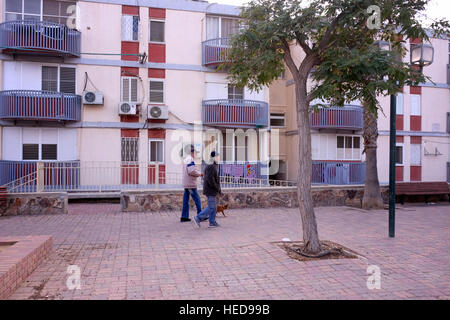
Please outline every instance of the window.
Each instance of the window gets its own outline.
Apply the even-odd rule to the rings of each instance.
[[[23,144],[22,151],[22,155],[23,160],[57,160],[57,144],[42,144],[41,147],[41,157],[39,157],[39,144]]]
[[[150,80],[149,85],[150,92],[149,95],[149,101],[152,103],[164,103],[164,82],[162,81]]]
[[[150,42],[164,42],[165,40],[165,22],[163,21],[157,21],[151,20],[150,23],[150,29],[149,33],[150,37]]]
[[[285,127],[285,114],[283,113],[271,113],[270,116],[270,126],[273,127]]]
[[[411,152],[410,164],[414,166],[420,166],[421,164],[421,144],[410,144]]]
[[[63,1],[47,0],[43,0],[43,21],[49,21],[66,25],[71,28],[75,28],[76,24],[76,2],[72,1]]]
[[[138,79],[135,77],[122,77],[121,99],[121,101],[128,102],[137,102],[138,98],[138,93],[137,89],[138,83]]]
[[[76,69],[71,67],[60,67],[46,66],[42,66],[42,91],[48,91],[69,93],[76,94]]]
[[[5,20],[41,20],[41,0],[6,0],[5,7]]]
[[[360,143],[360,136],[337,136],[337,160],[360,160],[361,156]]]
[[[410,108],[411,106],[410,114],[416,116],[421,115],[421,95],[411,94],[410,97]]]
[[[403,165],[403,144],[398,144],[396,145],[395,156],[395,163],[398,165]]]
[[[122,18],[122,40],[125,41],[138,41],[139,29],[139,16],[123,15]]]
[[[121,161],[124,162],[137,162],[138,160],[139,143],[139,139],[137,138],[133,138],[123,137],[121,141]]]
[[[42,69],[42,90],[45,91],[50,91],[57,92],[58,90],[58,67],[53,67],[43,66]]]
[[[39,144],[23,144],[22,149],[22,156],[23,160],[39,160]]]
[[[404,110],[403,105],[404,107],[403,100],[403,93],[398,93],[396,99],[396,112],[398,115],[402,115],[404,112]]]
[[[210,16],[207,17],[206,36],[207,40],[215,39],[220,38],[226,38],[230,37],[237,32],[239,23],[237,19],[224,18],[220,17],[214,17]]]
[[[231,85],[228,85],[228,99],[244,99],[244,90]]]
[[[76,1],[58,0],[6,0],[5,7],[5,20],[9,21],[14,20],[28,20],[49,21],[66,25],[71,28],[75,28],[76,20]]]
[[[42,155],[41,159],[44,160],[57,160],[57,144],[42,144]]]
[[[149,162],[153,162],[164,163],[164,140],[160,140],[152,139],[150,140],[149,141]]]
[[[59,91],[65,93],[70,93],[75,94],[76,90],[76,86],[75,82],[76,72],[75,68],[61,67],[60,68],[60,87]]]

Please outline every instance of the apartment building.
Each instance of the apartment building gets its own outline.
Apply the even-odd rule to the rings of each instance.
[[[428,82],[417,87],[405,86],[397,96],[397,112],[396,181],[450,181],[450,62],[450,45],[448,39],[430,39],[434,49],[434,61],[432,65],[424,68],[424,74],[430,77],[434,83]],[[360,103],[356,101],[341,108],[333,107],[320,109],[310,115],[313,166],[312,170],[312,183],[339,184],[359,184],[365,182],[365,159],[362,136],[363,120]],[[276,80],[270,87],[270,123],[272,130],[277,129],[281,132],[278,152],[270,154],[272,159],[280,159],[280,172],[273,177],[281,179],[296,180],[298,164],[298,143],[294,89],[292,77],[286,71],[286,78]],[[377,154],[379,179],[381,183],[389,183],[389,123],[390,97],[379,97],[381,108],[378,113],[378,124],[379,134]],[[421,40],[417,39],[405,44],[408,48]],[[298,57],[302,56],[301,50],[296,48]],[[409,54],[404,58],[409,61]]]
[[[178,0],[155,1],[113,0],[1,0],[0,53],[0,161],[1,185],[33,175],[39,165],[45,167],[45,188],[82,190],[86,189],[135,187],[179,182],[172,178],[180,171],[184,146],[192,142],[205,158],[210,151],[217,150],[222,154],[221,174],[237,178],[268,178],[264,171],[268,164],[269,89],[255,92],[245,89],[240,90],[228,84],[227,72],[217,71],[217,66],[225,61],[229,38],[236,29],[239,8],[202,1]]]

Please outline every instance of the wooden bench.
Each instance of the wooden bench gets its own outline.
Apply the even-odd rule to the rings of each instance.
[[[449,203],[450,201],[450,190],[449,186],[447,182],[406,182],[404,183],[396,183],[395,189],[396,196],[399,196],[401,204],[404,204],[404,200],[405,196],[425,196],[425,201],[427,204],[429,195],[449,195]]]
[[[0,186],[0,206],[6,206],[7,200],[7,191],[6,187]]]

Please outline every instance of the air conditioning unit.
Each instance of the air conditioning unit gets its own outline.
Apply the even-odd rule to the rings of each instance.
[[[168,106],[148,106],[148,119],[163,119],[167,120],[169,117]]]
[[[125,102],[121,102],[119,105],[119,114],[122,115],[136,115],[137,111],[137,107],[136,103]]]
[[[101,92],[84,91],[82,96],[83,100],[83,104],[92,105],[102,105],[104,104],[104,100],[103,93]]]

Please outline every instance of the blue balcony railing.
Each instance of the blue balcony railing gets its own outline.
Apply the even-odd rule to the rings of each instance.
[[[203,100],[202,120],[205,125],[224,127],[247,128],[266,127],[269,125],[268,114],[268,105],[266,102],[240,99],[221,99],[217,100]]]
[[[343,107],[338,107],[320,108],[316,111],[310,113],[310,125],[312,129],[334,129],[353,130],[357,131],[362,130],[363,126],[363,119],[362,108],[358,106],[345,106]]]
[[[7,120],[33,120],[68,121],[81,121],[81,96],[73,94],[46,91],[26,90],[9,90],[7,91],[0,91],[0,119]]]
[[[222,38],[219,38],[207,40],[202,43],[202,64],[205,66],[217,66],[223,63],[227,62],[228,50],[230,46],[230,38],[226,37]]]
[[[43,178],[42,183],[44,187],[43,191],[65,191],[69,189],[77,189],[80,184],[80,161],[75,160],[73,161],[44,161],[42,170]],[[38,174],[37,165],[38,161],[18,161],[0,160],[0,185],[7,185],[9,187],[14,187],[14,192],[37,192],[37,178]],[[10,185],[10,183],[16,181],[18,182]]]
[[[359,162],[335,162],[313,161],[312,164],[312,184],[350,185],[349,184],[365,184],[365,163]]]
[[[8,21],[0,24],[0,45],[4,53],[27,53],[31,54],[35,53],[62,56],[80,56],[81,48],[81,34],[78,30],[69,29],[66,25],[45,21],[20,20],[16,21]]]

